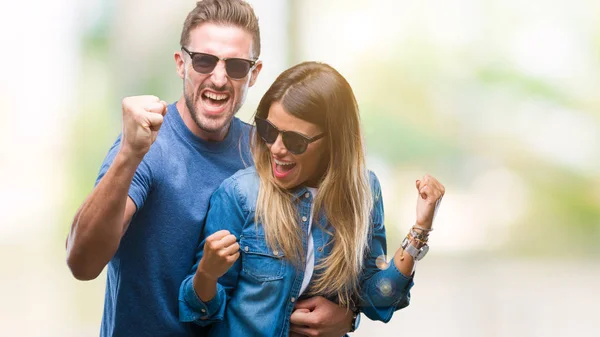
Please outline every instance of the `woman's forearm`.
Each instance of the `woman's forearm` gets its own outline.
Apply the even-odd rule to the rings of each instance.
[[[407,253],[401,248],[396,250],[394,257],[394,262],[396,267],[401,273],[407,277],[411,277],[414,267],[415,262],[412,256]]]
[[[217,280],[213,279],[209,277],[204,273],[198,271],[195,275],[193,281],[193,286],[196,293],[199,298],[204,302],[208,302],[214,298],[216,294],[217,290]]]
[[[394,262],[398,270],[407,277],[411,277],[413,273],[415,265],[415,261],[414,257],[410,254],[403,247],[399,247],[396,251],[394,255]],[[431,230],[431,224],[425,228],[417,226],[413,227],[407,236],[405,240],[407,240],[408,244],[420,250],[427,242],[428,234]]]

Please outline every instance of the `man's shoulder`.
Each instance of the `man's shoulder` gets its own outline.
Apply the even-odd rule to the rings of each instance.
[[[148,159],[152,163],[161,162],[170,155],[172,156],[179,151],[180,143],[183,143],[183,138],[177,136],[176,132],[172,124],[177,122],[173,120],[178,117],[173,115],[178,113],[175,109],[174,111],[169,110],[165,117],[163,124],[161,127],[155,140],[150,147],[150,148],[144,159]]]
[[[241,120],[237,117],[234,117],[234,122],[239,123],[241,127],[242,128],[240,128],[242,132],[247,133],[251,131],[253,127],[253,125]]]
[[[237,117],[234,117],[233,122],[233,123],[238,124],[233,129],[237,131],[241,140],[242,138],[245,144],[249,145],[249,144],[251,133],[254,127],[253,125],[246,122],[242,120]]]

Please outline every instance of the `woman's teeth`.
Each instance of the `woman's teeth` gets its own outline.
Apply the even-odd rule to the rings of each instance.
[[[276,160],[275,159],[276,164],[282,166],[286,166],[295,165],[295,163],[293,162],[283,162]]]
[[[290,171],[295,167],[296,163],[292,162],[284,162],[276,160],[275,161],[275,170],[280,173],[286,173]]]

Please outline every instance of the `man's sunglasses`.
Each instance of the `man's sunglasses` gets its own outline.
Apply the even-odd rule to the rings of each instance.
[[[305,152],[309,144],[324,137],[324,133],[311,138],[294,131],[282,131],[280,130],[266,119],[259,117],[255,117],[256,128],[259,136],[268,144],[271,144],[275,142],[280,134],[282,134],[282,141],[288,151],[296,155],[299,155]]]
[[[227,74],[231,79],[242,79],[247,76],[251,68],[255,65],[256,61],[240,58],[220,58],[214,55],[205,53],[190,52],[188,49],[182,46],[181,49],[191,56],[193,69],[197,72],[203,74],[210,74],[214,69],[220,60],[224,61]]]

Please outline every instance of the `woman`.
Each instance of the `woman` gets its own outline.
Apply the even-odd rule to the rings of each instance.
[[[183,281],[180,291],[180,320],[212,326],[210,334],[214,336],[288,336],[290,332],[290,316],[299,297],[320,295],[335,301],[346,308],[362,312],[372,319],[389,321],[394,311],[408,305],[415,257],[423,256],[436,205],[444,193],[444,187],[429,175],[418,182],[417,224],[411,231],[389,264],[385,263],[386,243],[380,185],[376,177],[366,169],[357,103],[349,84],[335,69],[322,63],[306,62],[288,69],[279,76],[261,100],[255,117],[256,129],[252,145],[255,166],[241,171],[223,182],[212,197],[193,273]],[[291,333],[307,333],[301,328],[296,328]]]

